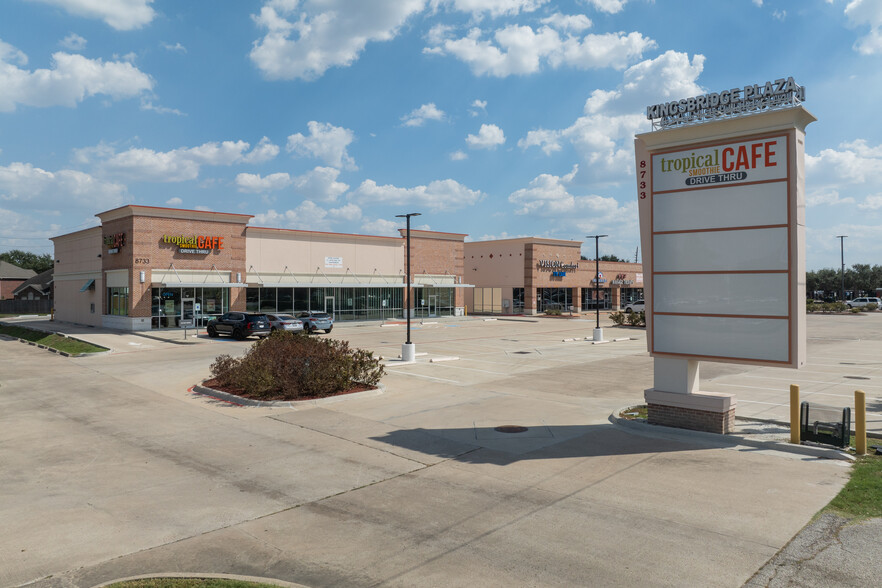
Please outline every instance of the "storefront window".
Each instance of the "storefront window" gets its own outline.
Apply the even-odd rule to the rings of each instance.
[[[601,288],[597,290],[593,288],[584,288],[582,291],[582,310],[594,310],[598,308],[603,309],[610,309],[610,292],[608,288]],[[595,292],[597,292],[597,302],[595,302]]]
[[[537,312],[545,312],[549,310],[556,310],[567,311],[573,306],[572,291],[570,288],[537,288]]]
[[[513,288],[512,312],[515,314],[523,314],[524,310],[525,302],[525,288]]]
[[[643,298],[643,288],[621,288],[621,306],[631,303]]]
[[[278,288],[248,288],[246,292],[246,311],[259,313],[319,311],[333,314],[336,321],[367,320],[379,320],[403,316],[403,292],[401,288],[360,288],[356,287]],[[419,303],[417,313],[422,316],[452,315],[455,296],[453,288],[424,288],[415,290],[415,300]],[[420,290],[428,291],[420,294]]]
[[[197,326],[205,326],[212,318],[229,311],[229,288],[152,288],[152,328],[158,328],[179,327],[181,318],[194,319]],[[186,308],[182,302],[189,301]],[[186,312],[188,316],[181,316]]]
[[[128,316],[128,307],[129,287],[109,287],[107,290],[107,315]]]

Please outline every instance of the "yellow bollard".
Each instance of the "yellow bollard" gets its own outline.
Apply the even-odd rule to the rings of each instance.
[[[790,416],[791,438],[791,443],[800,444],[800,404],[799,385],[790,385]]]
[[[867,447],[866,438],[866,414],[865,393],[860,390],[855,390],[855,447],[857,455],[862,455],[866,454]]]

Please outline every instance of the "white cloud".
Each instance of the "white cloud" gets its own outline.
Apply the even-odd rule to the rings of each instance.
[[[330,67],[351,65],[369,42],[387,41],[393,39],[407,18],[423,10],[426,0],[374,0],[370,2],[339,0],[304,0],[300,2],[285,0],[268,0],[258,15],[251,16],[255,23],[267,33],[254,43],[249,57],[268,79],[314,79],[321,76]]]
[[[262,163],[270,160],[276,157],[280,151],[279,147],[271,142],[268,137],[264,136],[252,150],[252,151],[245,155],[243,159],[246,163]]]
[[[366,180],[355,190],[350,194],[349,198],[357,202],[374,205],[404,205],[427,208],[433,212],[458,210],[475,204],[485,196],[482,192],[469,189],[452,179],[434,181],[426,185],[421,185],[411,188],[402,188],[391,185],[379,185],[372,180]]]
[[[13,202],[17,208],[33,210],[45,207],[56,209],[84,208],[90,210],[105,210],[122,205],[127,188],[121,184],[103,181],[80,171],[65,169],[54,172],[44,170],[27,163],[14,162],[7,166],[0,166],[0,202]]]
[[[173,114],[179,116],[187,116],[182,111],[173,108],[156,105],[149,99],[143,96],[142,95],[140,109],[146,111],[152,111],[161,114]]]
[[[187,49],[179,42],[177,42],[173,45],[169,43],[162,42],[161,45],[163,48],[169,51],[177,52],[187,54]]]
[[[477,116],[482,113],[486,114],[487,101],[485,100],[476,99],[472,103],[469,112],[472,117]]]
[[[581,0],[595,7],[594,8],[601,12],[605,12],[611,14],[615,14],[621,11],[628,0]]]
[[[383,236],[400,237],[400,234],[398,230],[400,227],[400,223],[390,220],[377,218],[379,219],[367,220],[361,224],[361,229],[366,234]]]
[[[166,152],[159,152],[145,148],[134,148],[118,153],[110,146],[103,144],[93,147],[74,150],[74,160],[82,164],[94,164],[97,171],[104,175],[138,181],[165,182],[177,182],[197,179],[202,165],[222,166],[266,160],[266,145],[263,140],[249,153],[249,142],[238,141],[208,142],[195,147],[174,149]]]
[[[561,176],[542,174],[533,179],[527,187],[513,192],[508,199],[515,207],[514,214],[557,219],[555,227],[560,232],[583,234],[600,229],[621,235],[637,234],[637,214],[635,201],[622,206],[613,198],[596,195],[573,195],[570,188],[580,166],[576,165],[569,174]]]
[[[807,183],[821,191],[835,189],[844,186],[871,185],[882,173],[882,144],[872,147],[863,138],[852,142],[840,144],[838,149],[824,149],[816,156],[806,154],[805,158]]]
[[[240,192],[249,193],[259,193],[279,190],[283,189],[291,184],[291,177],[288,173],[280,172],[261,177],[260,174],[240,173],[235,177],[235,182]]]
[[[172,197],[165,202],[166,205],[173,206],[178,206],[182,205],[183,201],[180,197]]]
[[[553,68],[567,66],[579,69],[593,69],[609,67],[623,69],[631,61],[641,56],[643,52],[656,46],[654,41],[636,32],[626,33],[589,34],[581,38],[569,34],[562,37],[558,31],[547,25],[534,30],[531,26],[509,25],[493,32],[491,38],[484,38],[484,31],[476,27],[471,29],[466,36],[458,39],[444,38],[430,49],[429,53],[452,55],[469,65],[475,75],[486,75],[500,77],[537,73],[544,63]]]
[[[858,204],[858,208],[864,210],[877,210],[882,209],[882,193],[867,196],[863,203]],[[850,200],[853,202],[853,199],[847,199]]]
[[[458,11],[471,13],[474,17],[479,17],[485,13],[487,13],[492,17],[507,15],[513,16],[523,12],[532,12],[536,10],[549,0],[432,0],[432,4],[433,10],[442,5],[449,6]]]
[[[108,62],[88,59],[80,55],[58,52],[52,54],[52,68],[29,71],[19,68],[15,64],[23,65],[27,60],[25,55],[7,44],[0,42],[0,112],[13,112],[18,104],[37,107],[62,106],[72,107],[86,98],[98,94],[103,94],[115,99],[129,98],[152,89],[154,80],[131,64],[117,61]]]
[[[461,150],[458,150],[451,153],[449,157],[451,161],[460,161],[468,159],[468,154]]]
[[[470,134],[466,137],[466,141],[469,146],[474,149],[495,149],[497,146],[505,143],[505,137],[502,129],[495,125],[491,124],[482,124],[477,135]]]
[[[811,207],[821,205],[833,205],[852,204],[855,202],[854,198],[848,197],[844,198],[840,197],[839,192],[835,190],[831,190],[808,194],[806,200],[806,206]]]
[[[555,13],[539,21],[553,28],[563,32],[574,33],[578,33],[591,27],[593,22],[586,16],[581,14],[573,15],[566,15],[559,13]]]
[[[871,30],[864,36],[859,38],[854,45],[854,49],[862,54],[869,55],[882,53],[882,4],[876,0],[851,0],[845,9],[845,14],[848,18],[851,25],[856,28],[862,28],[867,24]]]
[[[787,14],[786,10],[776,10],[778,9],[774,10],[772,14],[774,18],[780,21],[784,21],[786,18]]]
[[[592,181],[612,180],[633,174],[633,136],[647,125],[643,110],[646,105],[670,99],[702,93],[696,81],[703,68],[704,57],[696,54],[691,61],[686,54],[669,51],[656,58],[636,64],[624,71],[622,84],[614,90],[595,90],[586,101],[583,115],[565,129],[537,129],[529,131],[518,143],[520,148],[539,147],[548,155],[561,150],[564,144],[571,144],[581,156],[580,175],[590,174]]]
[[[287,173],[275,173],[262,177],[258,174],[241,173],[237,175],[235,181],[240,192],[262,193],[282,190],[289,187],[293,187],[293,192],[312,200],[318,199],[323,201],[332,202],[348,190],[349,186],[336,180],[341,170],[327,167],[317,167],[311,171],[299,176],[291,176]]]
[[[445,114],[442,110],[438,109],[434,103],[426,103],[401,118],[405,126],[418,127],[423,125],[426,120],[434,120],[439,121],[444,120]]]
[[[131,30],[140,28],[152,21],[156,13],[150,6],[154,0],[35,0],[59,7],[74,15],[89,18],[96,18],[102,20],[111,27],[117,30]]]
[[[2,68],[3,64],[11,64],[23,66],[27,65],[28,61],[26,54],[11,45],[0,40],[0,68]]]
[[[761,7],[763,6],[763,0],[752,0],[752,1],[756,6]]]
[[[307,124],[309,131],[309,136],[297,133],[288,137],[287,152],[294,152],[299,155],[317,158],[322,160],[327,164],[334,167],[353,170],[357,169],[354,159],[347,153],[347,148],[354,140],[354,134],[351,130],[341,127],[337,127],[329,123],[321,123],[311,120]]]
[[[71,51],[81,51],[86,48],[87,41],[86,39],[74,33],[70,33],[63,39],[59,43],[60,46]]]
[[[350,203],[335,209],[324,209],[308,199],[295,208],[279,213],[272,209],[264,213],[256,214],[249,224],[256,226],[275,227],[317,231],[327,231],[332,229],[335,223],[343,221],[352,222],[361,219],[361,209],[356,205]]]

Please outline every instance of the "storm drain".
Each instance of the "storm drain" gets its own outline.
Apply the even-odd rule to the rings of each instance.
[[[494,428],[495,431],[503,433],[522,433],[528,431],[528,427],[515,425],[502,425]]]
[[[845,376],[843,377],[847,379],[862,380],[868,380],[872,379],[870,377],[860,376]]]
[[[512,353],[515,354],[530,354],[533,352],[529,351],[516,351]]]

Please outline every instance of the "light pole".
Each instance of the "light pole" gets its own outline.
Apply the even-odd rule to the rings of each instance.
[[[411,267],[410,220],[412,216],[420,216],[422,213],[407,213],[409,214],[396,215],[396,218],[406,218],[406,246],[407,250],[406,259],[406,298],[405,309],[407,329],[406,338],[406,343],[402,345],[402,361],[415,361],[415,349],[411,339],[411,300],[412,296]]]
[[[609,236],[607,235],[593,235],[585,237],[589,239],[594,237],[595,241],[595,261],[594,298],[596,313],[596,326],[593,332],[593,341],[598,342],[603,340],[603,333],[599,323],[599,283],[600,279],[599,264],[599,238]]]
[[[844,273],[845,269],[844,258],[844,238],[848,237],[845,235],[841,235],[836,237],[836,238],[840,239],[841,253],[841,301],[844,302],[845,300],[845,296]]]

